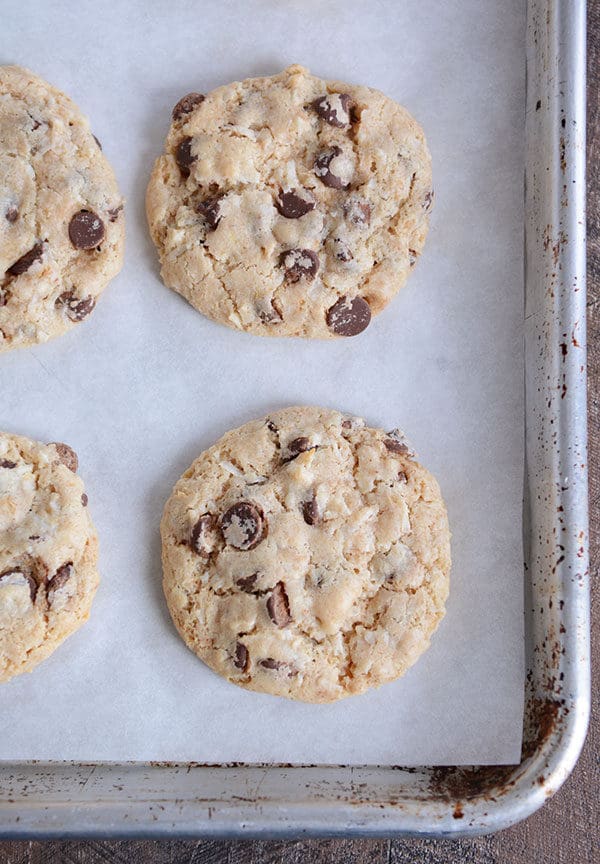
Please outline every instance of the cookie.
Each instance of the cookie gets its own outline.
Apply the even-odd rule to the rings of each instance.
[[[354,336],[364,330],[402,286],[422,250],[427,232],[432,198],[430,158],[421,128],[405,109],[372,88],[322,80],[293,65],[277,76],[252,79],[220,87],[206,96],[191,92],[175,106],[164,154],[155,163],[147,193],[147,212],[151,235],[158,249],[164,283],[184,296],[199,311],[218,322],[259,335],[318,337]]]
[[[0,351],[43,342],[68,330],[88,317],[106,285],[121,270],[124,244],[123,202],[112,170],[86,120],[68,97],[26,69],[4,65],[0,70]]]
[[[197,458],[176,484],[162,519],[164,590],[173,621],[188,647],[215,671],[240,687],[311,702],[331,702],[399,678],[426,648],[444,613],[449,584],[450,554],[447,515],[437,482],[417,461],[400,434],[366,427],[362,420],[318,407],[298,407],[282,410],[230,432]]]
[[[57,646],[87,620],[99,579],[96,568],[97,554],[97,536],[87,509],[88,501],[81,478],[77,474],[77,455],[64,443],[41,444],[22,437],[0,433],[0,683],[23,672],[30,671],[53,652]]]

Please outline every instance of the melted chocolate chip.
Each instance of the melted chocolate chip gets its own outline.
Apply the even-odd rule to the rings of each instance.
[[[291,441],[288,446],[288,450],[292,457],[296,457],[301,453],[310,450],[313,446],[309,438],[305,436],[301,436]]]
[[[363,199],[352,198],[344,204],[343,208],[346,219],[356,226],[363,227],[370,225],[371,213],[371,207],[369,203]]]
[[[334,160],[338,157],[342,155],[342,150],[339,146],[335,145],[318,154],[314,164],[314,172],[324,185],[331,188],[339,190],[348,188],[350,184],[348,180],[334,173],[331,167]]]
[[[190,537],[190,548],[202,557],[208,558],[213,550],[215,545],[216,539],[215,535],[216,521],[215,517],[210,514],[206,513],[197,520],[192,529]]]
[[[312,526],[319,523],[321,520],[320,512],[315,497],[303,503],[302,510],[304,520],[307,524]]]
[[[211,230],[215,230],[217,227],[221,219],[220,210],[220,202],[223,196],[213,196],[203,201],[196,205],[196,212],[202,216]]]
[[[358,335],[369,325],[371,318],[371,312],[368,302],[359,296],[350,299],[344,296],[329,309],[326,316],[327,324],[332,331],[338,335],[348,337]]]
[[[176,160],[181,172],[184,177],[188,177],[190,172],[190,167],[197,158],[196,156],[192,154],[191,147],[193,139],[187,135],[178,145],[175,152]]]
[[[18,211],[16,207],[10,206],[5,213],[5,218],[9,223],[13,224],[17,221],[18,217]]]
[[[258,575],[258,573],[256,572],[248,576],[237,579],[235,584],[243,591],[249,593],[254,589]]]
[[[409,266],[412,267],[416,264],[417,258],[418,256],[416,251],[412,249],[409,249],[408,252],[409,262]]]
[[[278,307],[277,302],[274,298],[269,300],[267,305],[265,300],[262,306],[256,309],[258,316],[263,323],[268,324],[275,324],[281,322],[282,316],[280,309]]]
[[[19,276],[26,272],[32,265],[36,261],[41,260],[43,252],[43,242],[38,242],[26,253],[10,266],[6,272],[12,276]]]
[[[315,202],[309,198],[302,197],[296,193],[295,189],[287,191],[281,191],[278,198],[275,202],[275,206],[281,215],[289,219],[295,219],[300,218],[315,208]]]
[[[288,282],[296,283],[303,279],[306,280],[313,280],[319,268],[319,259],[317,253],[308,249],[291,249],[282,253],[280,257],[280,263],[283,267],[285,271],[285,275]]]
[[[32,603],[34,602],[37,594],[38,589],[38,585],[34,578],[31,574],[27,574],[23,574],[27,581],[29,585],[31,599]]]
[[[107,212],[110,222],[113,223],[118,219],[119,215],[123,210],[123,204],[121,204],[116,207],[108,210]]]
[[[349,94],[345,93],[339,94],[326,94],[313,101],[312,106],[318,115],[329,124],[339,128],[344,128],[350,125],[351,117],[352,100]]]
[[[73,215],[70,221],[68,230],[70,241],[75,248],[82,250],[91,250],[98,246],[104,238],[105,234],[105,230],[103,221],[97,214],[90,210],[82,209]]]
[[[47,585],[46,590],[48,602],[50,606],[52,605],[56,592],[66,585],[73,573],[73,562],[67,562],[60,567]]]
[[[259,661],[259,665],[264,668],[271,670],[282,671],[287,671],[288,677],[292,677],[298,674],[297,670],[287,663],[283,661],[279,661],[269,657]]]
[[[410,451],[406,443],[394,435],[394,433],[389,433],[388,437],[385,438],[383,443],[388,451],[398,454],[407,455]]]
[[[181,119],[185,115],[191,113],[195,107],[202,103],[205,99],[204,95],[196,92],[191,92],[180,99],[172,110],[172,118],[175,122]]]
[[[278,428],[271,420],[267,420],[267,426],[270,431],[274,433],[278,433]]]
[[[249,660],[249,653],[247,647],[239,642],[236,645],[235,654],[233,662],[235,667],[243,671],[247,671]]]
[[[220,526],[226,543],[236,549],[246,551],[253,549],[267,536],[268,527],[263,513],[254,503],[241,501],[231,506],[221,517]]]
[[[60,295],[55,302],[55,307],[63,307],[66,314],[69,319],[74,322],[79,322],[83,320],[93,311],[96,302],[92,295],[82,299],[75,296],[72,291],[67,291]]]
[[[275,586],[267,601],[267,610],[270,617],[277,627],[282,628],[289,624],[292,620],[290,613],[289,601],[283,581],[279,581]]]
[[[57,453],[58,458],[62,464],[63,464],[74,473],[76,473],[78,468],[78,457],[75,451],[67,444],[60,442],[52,442],[48,445],[54,447]]]
[[[0,287],[0,308],[7,304],[11,296],[11,292],[4,288]],[[0,334],[4,333],[0,330]]]
[[[83,507],[86,507],[88,503],[88,496],[86,493],[82,493],[81,498],[81,503]]]
[[[5,577],[16,576],[21,576],[26,580],[28,584],[32,603],[34,603],[38,588],[37,583],[31,574],[25,572],[19,567],[12,568],[8,568],[0,574],[0,584]]]
[[[6,459],[1,459],[0,462],[0,468],[10,469],[14,469],[16,467],[17,463],[13,461]]]
[[[103,148],[102,147],[101,143],[97,137],[93,134],[92,135],[92,136],[99,149],[102,151]]]
[[[353,255],[347,244],[339,238],[333,238],[328,241],[329,249],[336,259],[343,262],[347,262],[353,260]]]
[[[397,479],[401,482],[406,483],[408,480],[407,474],[403,471],[399,471],[397,477]]]

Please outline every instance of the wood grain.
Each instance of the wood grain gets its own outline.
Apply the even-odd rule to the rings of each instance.
[[[77,864],[279,864],[325,864],[330,861],[351,864],[485,864],[585,864],[598,859],[600,839],[597,827],[598,796],[600,788],[600,764],[596,754],[600,751],[600,678],[598,671],[600,656],[600,589],[598,585],[600,570],[600,96],[600,0],[588,0],[588,360],[589,378],[588,401],[590,441],[590,507],[592,602],[592,646],[594,662],[592,693],[592,721],[587,741],[575,771],[557,795],[527,821],[498,834],[472,840],[443,841],[429,840],[332,840],[292,842],[154,841],[52,842],[0,842],[0,861],[9,864],[57,864],[62,861]]]

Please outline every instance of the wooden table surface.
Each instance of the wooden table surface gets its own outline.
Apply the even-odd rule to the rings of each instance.
[[[577,767],[562,789],[541,810],[519,825],[494,835],[472,840],[439,841],[431,840],[321,840],[296,842],[156,841],[50,842],[0,842],[0,861],[9,864],[34,864],[68,862],[87,864],[112,861],[127,864],[257,864],[324,864],[329,861],[350,864],[506,864],[585,864],[600,860],[599,804],[600,786],[600,662],[600,588],[597,583],[592,593],[592,648],[595,661],[592,688],[592,718],[589,735]],[[593,590],[600,570],[600,96],[600,0],[588,0],[588,352],[589,385],[588,389],[590,493],[591,574]]]

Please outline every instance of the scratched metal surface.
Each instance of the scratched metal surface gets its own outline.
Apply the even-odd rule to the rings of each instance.
[[[172,834],[213,836],[390,835],[403,834],[455,836],[495,831],[527,816],[553,794],[569,774],[584,738],[589,704],[589,614],[587,558],[587,468],[585,410],[585,263],[583,208],[584,89],[582,38],[585,2],[577,0],[565,5],[551,0],[530,0],[528,26],[526,290],[526,358],[527,448],[525,545],[527,550],[526,595],[528,650],[527,703],[523,757],[519,768],[428,769],[261,766],[19,764],[0,766],[0,831],[6,836],[167,836]]]

